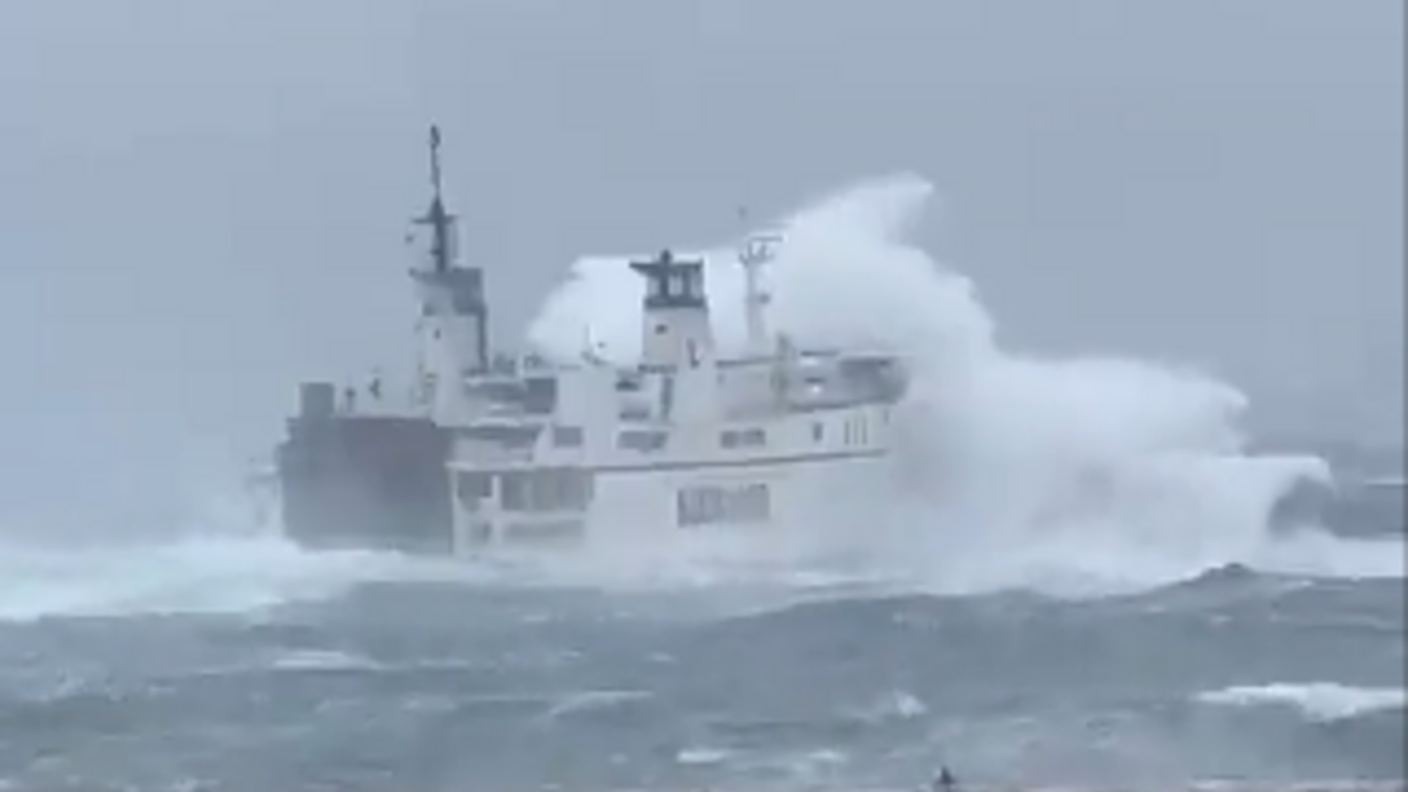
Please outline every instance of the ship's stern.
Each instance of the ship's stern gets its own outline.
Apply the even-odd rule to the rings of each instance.
[[[309,383],[302,388],[299,414],[288,421],[288,435],[278,450],[277,468],[284,534],[295,543],[309,549],[365,549],[436,554],[449,552],[453,545],[453,521],[446,458],[450,447],[448,432],[426,417],[397,415],[339,414],[335,408],[333,387],[326,383]]]

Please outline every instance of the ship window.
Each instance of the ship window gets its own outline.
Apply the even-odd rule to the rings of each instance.
[[[824,438],[824,424],[819,421],[812,424],[812,435],[814,442],[821,442]]]
[[[663,279],[653,277],[648,279],[648,296],[652,298],[660,298],[664,296],[664,283]]]
[[[504,473],[500,478],[499,486],[501,497],[502,508],[506,511],[526,511],[529,506],[529,496],[527,479],[524,473]]]
[[[536,442],[543,427],[537,425],[519,424],[483,424],[460,429],[461,436],[468,440],[496,445],[504,448],[513,449],[531,448]]]
[[[490,364],[490,370],[496,373],[511,376],[516,375],[518,368],[518,361],[511,356],[504,353],[496,353],[493,358]]]
[[[453,294],[452,301],[453,312],[457,315],[464,316],[469,315],[471,316],[478,315],[482,309],[477,298],[476,294],[470,291],[457,291]]]
[[[575,510],[583,509],[589,503],[591,493],[589,476],[578,470],[563,469],[540,471],[532,474],[533,490],[533,508],[539,511]]]
[[[593,484],[590,475],[581,470],[565,469],[553,469],[503,474],[501,485],[503,510],[510,512],[533,512],[583,509],[590,503],[593,492]]]
[[[508,382],[491,380],[466,385],[465,392],[468,397],[492,402],[505,405],[515,405],[524,402],[526,395],[526,390],[522,383],[516,381]]]
[[[584,433],[582,427],[572,426],[554,426],[552,430],[553,445],[562,448],[576,448],[583,445]]]
[[[462,472],[459,475],[458,490],[462,497],[486,498],[492,494],[492,481],[489,474]]]
[[[676,522],[680,527],[689,528],[718,523],[732,523],[741,524],[767,521],[771,515],[771,500],[768,485],[763,483],[755,483],[737,487],[725,487],[711,486],[684,489],[676,493]]]
[[[681,297],[688,294],[686,281],[683,273],[679,272],[673,272],[670,277],[670,281],[669,292],[676,297]]]
[[[535,377],[525,380],[522,395],[522,402],[525,412],[536,415],[544,415],[552,413],[556,408],[558,400],[558,380],[554,377]]]
[[[656,430],[627,430],[619,433],[617,437],[617,445],[620,449],[647,452],[659,450],[664,447],[667,437],[667,432]]]
[[[858,445],[868,443],[868,426],[865,416],[861,416],[856,418],[848,419],[845,425],[845,443],[848,445]]]
[[[620,419],[628,421],[643,421],[648,420],[651,416],[650,407],[642,405],[626,405],[619,408],[618,415]]]
[[[766,444],[766,432],[758,427],[744,430],[728,430],[721,433],[720,438],[721,447],[728,449],[739,448],[760,447]]]
[[[457,477],[456,492],[461,504],[466,511],[475,512],[479,510],[481,501],[492,496],[492,481],[489,475],[481,473],[460,472]]]

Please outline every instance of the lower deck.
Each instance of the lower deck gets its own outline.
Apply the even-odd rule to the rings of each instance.
[[[280,451],[279,486],[285,535],[304,547],[378,549],[439,555],[475,553],[494,546],[576,544],[600,536],[649,542],[663,531],[753,530],[768,525],[809,525],[830,518],[857,493],[880,490],[887,481],[891,429],[887,407],[809,414],[770,424],[720,427],[714,435],[701,430],[677,443],[626,443],[647,428],[623,426],[596,446],[587,441],[546,448],[489,447],[462,428],[445,428],[425,419],[324,415],[295,419]]]
[[[813,458],[761,458],[742,464],[664,468],[599,469],[567,468],[499,471],[452,469],[454,553],[470,553],[497,545],[579,543],[592,538],[638,538],[643,542],[665,530],[709,531],[724,530],[751,530],[772,525],[803,525],[836,516],[841,504],[858,493],[877,492],[886,484],[887,455],[881,450],[865,450],[846,455],[819,455]]]

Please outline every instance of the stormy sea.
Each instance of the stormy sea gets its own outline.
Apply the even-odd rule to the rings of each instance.
[[[1270,441],[1246,429],[1253,407],[1233,385],[1156,361],[1104,356],[1037,356],[1002,344],[972,281],[905,241],[931,190],[921,179],[901,176],[858,184],[810,203],[777,221],[786,239],[768,274],[775,323],[806,343],[900,348],[915,361],[905,444],[896,450],[893,492],[835,492],[836,524],[780,527],[753,535],[687,535],[664,527],[649,546],[612,540],[604,529],[577,551],[447,561],[358,552],[306,553],[284,542],[241,496],[213,499],[208,515],[175,540],[84,545],[5,541],[0,572],[0,790],[434,791],[919,789],[946,765],[964,788],[1182,789],[1193,783],[1264,787],[1327,782],[1394,782],[1404,778],[1405,561],[1401,449]],[[615,259],[583,259],[545,303],[529,337],[545,354],[577,355],[586,327],[604,352],[628,361],[635,352],[638,288]],[[741,275],[724,252],[710,258],[709,284],[724,345],[742,337]]]

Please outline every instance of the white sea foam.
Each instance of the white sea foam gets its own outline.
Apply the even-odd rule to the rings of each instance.
[[[358,581],[403,578],[409,570],[394,558],[365,553],[307,554],[279,539],[202,537],[162,543],[92,547],[61,547],[8,544],[0,548],[5,585],[0,586],[0,620],[23,621],[55,615],[106,616],[148,613],[240,613],[290,601],[323,599],[341,593]]]
[[[1402,688],[1375,688],[1355,687],[1326,682],[1307,683],[1277,683],[1261,685],[1235,686],[1199,694],[1196,699],[1202,703],[1227,706],[1289,706],[1297,709],[1310,719],[1322,721],[1344,720],[1373,712],[1408,707],[1408,696]]]
[[[1260,568],[1340,576],[1403,575],[1402,553],[1391,546],[1359,544],[1313,531],[1277,540],[1268,529],[1272,506],[1297,480],[1329,480],[1326,464],[1311,456],[1253,456],[1244,452],[1239,423],[1248,401],[1237,389],[1197,372],[1144,360],[1095,355],[1076,358],[1037,357],[1006,349],[996,341],[995,323],[979,300],[972,281],[905,241],[933,190],[923,179],[902,175],[860,183],[804,207],[779,224],[786,238],[768,272],[773,324],[809,345],[856,345],[901,351],[914,362],[914,397],[902,412],[908,441],[891,508],[860,532],[854,525],[816,533],[885,573],[957,593],[1015,586],[1072,591],[1139,588],[1188,577],[1213,566],[1236,561]],[[608,358],[630,362],[639,351],[639,285],[621,258],[597,257],[577,261],[568,280],[548,298],[529,335],[541,350],[558,358],[575,357],[588,330]],[[735,347],[743,339],[742,275],[729,245],[706,247],[708,287],[722,345]]]

